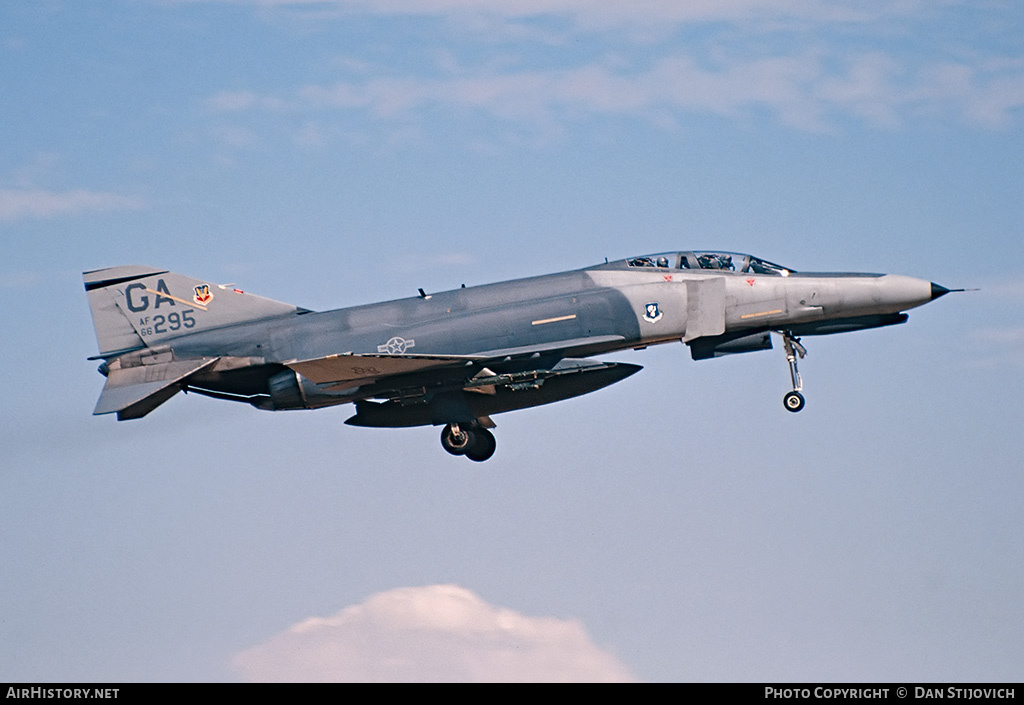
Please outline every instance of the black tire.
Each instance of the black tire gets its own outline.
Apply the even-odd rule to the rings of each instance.
[[[460,428],[460,434],[454,434],[451,424],[445,426],[441,433],[441,443],[444,449],[449,453],[456,456],[466,454],[469,449],[473,445],[474,435],[472,432]]]
[[[492,457],[496,449],[496,441],[493,435],[487,429],[481,428],[476,428],[471,433],[472,439],[465,453],[466,457],[475,462],[482,462],[487,460]]]
[[[805,400],[802,394],[796,391],[791,391],[784,396],[784,405],[787,410],[794,413],[801,411],[805,405]]]

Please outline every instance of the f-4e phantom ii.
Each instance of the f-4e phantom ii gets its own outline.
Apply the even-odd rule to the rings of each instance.
[[[682,251],[627,258],[566,272],[437,293],[331,311],[316,312],[151,267],[122,266],[83,273],[99,347],[100,371],[107,379],[93,414],[116,413],[119,420],[141,418],[180,391],[247,403],[266,410],[312,409],[354,402],[356,412],[346,424],[377,427],[442,426],[441,443],[447,452],[483,462],[495,451],[492,415],[567,399],[603,388],[638,372],[641,366],[592,359],[596,355],[676,341],[687,344],[694,360],[771,349],[773,332],[782,338],[793,387],[784,397],[784,408],[795,413],[805,406],[797,360],[807,353],[799,338],[904,324],[908,311],[952,291],[929,281],[892,274],[802,273],[747,254]]]

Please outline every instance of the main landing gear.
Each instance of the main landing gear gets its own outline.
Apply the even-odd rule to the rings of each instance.
[[[783,338],[784,348],[789,366],[793,389],[784,396],[784,405],[787,410],[794,413],[802,410],[805,405],[805,400],[802,394],[802,380],[798,370],[797,360],[805,357],[807,352],[798,339],[794,337],[787,331],[778,331]]]
[[[496,441],[493,435],[489,430],[478,425],[452,423],[445,426],[441,434],[441,444],[447,452],[453,455],[464,455],[471,460],[477,462],[482,462],[488,459],[494,454],[496,447]]]

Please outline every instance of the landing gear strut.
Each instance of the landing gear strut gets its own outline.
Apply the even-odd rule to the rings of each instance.
[[[445,426],[441,434],[441,444],[447,452],[453,455],[464,455],[471,460],[477,462],[482,462],[488,459],[494,454],[496,447],[496,441],[493,435],[489,430],[478,425],[452,423]]]
[[[784,396],[784,407],[791,412],[798,412],[804,408],[805,400],[802,394],[802,380],[798,370],[797,360],[805,357],[807,352],[798,339],[792,336],[789,331],[781,331],[787,360],[790,369],[790,373],[793,389]]]

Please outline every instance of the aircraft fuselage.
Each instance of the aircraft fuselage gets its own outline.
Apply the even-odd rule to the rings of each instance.
[[[687,343],[695,360],[772,348],[771,332],[781,334],[794,383],[785,407],[794,412],[804,407],[796,359],[805,353],[797,336],[828,334],[898,324],[907,320],[904,312],[950,291],[923,279],[888,274],[798,273],[745,254],[678,252],[611,262],[578,270],[454,290],[323,312],[313,312],[170,273],[142,267],[122,267],[85,273],[108,383],[94,413],[117,412],[120,419],[141,417],[181,389],[273,410],[312,408],[355,402],[357,413],[348,423],[377,426],[446,425],[446,449],[484,460],[493,450],[490,415],[584,394],[620,380],[641,369],[635,365],[591,360],[590,356],[675,341]],[[457,439],[468,438],[470,451],[459,450]]]

